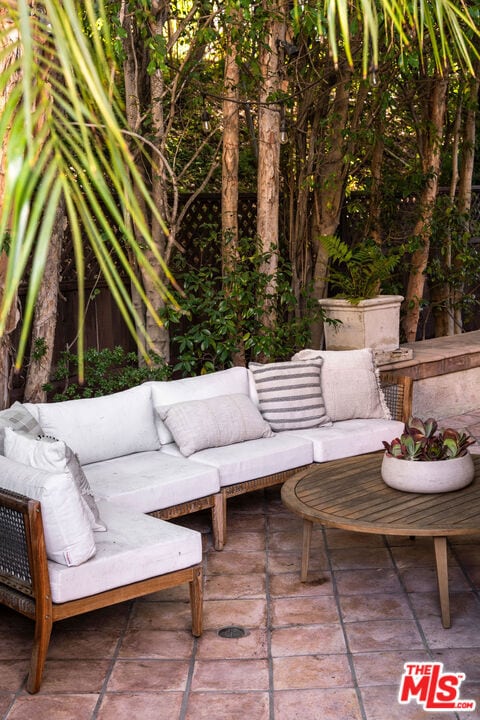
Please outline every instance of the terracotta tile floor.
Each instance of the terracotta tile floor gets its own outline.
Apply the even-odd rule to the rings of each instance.
[[[282,506],[278,489],[229,501],[229,542],[221,554],[212,549],[207,515],[200,515],[183,520],[204,533],[206,577],[203,636],[197,641],[189,634],[188,588],[184,587],[58,623],[54,629],[41,692],[31,697],[23,689],[31,644],[32,623],[0,607],[0,716],[9,720],[289,720],[466,720],[480,719],[480,537],[461,538],[450,546],[450,588],[453,624],[449,631],[441,627],[431,540],[361,535],[315,527],[309,583],[300,584],[301,521]],[[427,711],[413,701],[401,706],[397,699],[404,662],[438,661],[444,664],[445,671],[466,674],[460,697],[477,701],[475,712]],[[480,438],[480,412],[448,420],[448,424],[468,428]],[[244,628],[244,638],[222,638],[217,631],[231,626]]]

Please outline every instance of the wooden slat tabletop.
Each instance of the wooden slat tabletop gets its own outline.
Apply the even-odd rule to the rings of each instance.
[[[319,464],[290,478],[282,487],[282,499],[287,507],[304,518],[327,526],[370,533],[407,535],[446,536],[480,533],[480,455],[474,455],[475,479],[469,486],[454,492],[431,494],[406,493],[388,487],[381,479],[380,470],[383,451]]]

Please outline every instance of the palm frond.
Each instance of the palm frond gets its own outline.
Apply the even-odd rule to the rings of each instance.
[[[124,319],[146,357],[149,339],[130,298],[130,282],[136,283],[146,301],[128,260],[127,247],[132,251],[139,266],[145,269],[161,298],[175,305],[175,300],[148,258],[153,257],[168,280],[171,276],[151,235],[149,222],[141,206],[167,231],[136,166],[126,138],[122,131],[125,125],[115,87],[115,69],[111,59],[107,19],[102,2],[81,2],[90,23],[88,35],[83,29],[77,0],[44,0],[41,11],[32,10],[30,0],[0,0],[0,52],[5,71],[1,73],[0,88],[4,98],[4,107],[0,121],[0,131],[6,156],[5,197],[0,210],[0,250],[8,245],[10,256],[4,293],[0,305],[0,336],[5,330],[6,320],[28,262],[32,257],[32,268],[17,363],[22,361],[34,306],[43,271],[55,213],[60,201],[64,198],[74,243],[82,323],[84,290],[83,243],[88,242],[99,260],[108,284],[118,303]],[[148,306],[156,321],[161,323],[153,307]],[[123,280],[119,267],[126,271],[127,281]],[[138,233],[142,238],[142,246],[137,242]]]

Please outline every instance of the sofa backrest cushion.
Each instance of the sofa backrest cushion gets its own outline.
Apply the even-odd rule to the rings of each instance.
[[[37,469],[4,457],[0,456],[0,485],[4,488],[40,501],[41,507],[47,556],[50,560],[68,566],[82,564],[96,553],[94,534],[80,498],[80,493],[68,473],[53,473]]]
[[[219,371],[204,375],[170,381],[153,381],[146,384],[152,387],[152,398],[154,407],[163,407],[172,405],[179,402],[184,402],[192,400],[202,400],[218,396],[230,394],[240,394],[249,395],[249,378],[247,369],[243,367],[233,367],[226,370]],[[158,436],[162,445],[173,443],[173,436],[157,413],[156,421]]]
[[[321,384],[327,412],[332,421],[338,421],[354,419],[371,419],[380,418],[391,420],[391,415],[380,386],[378,370],[376,366],[373,351],[369,349],[363,349],[343,351],[321,351],[313,349],[305,349],[294,355],[292,361],[300,360],[309,362],[317,357],[323,361],[321,372]]]
[[[144,451],[158,450],[160,445],[156,431],[150,384],[146,383],[133,388],[106,396],[65,401],[57,403],[43,403],[37,405],[38,419],[44,434],[63,441],[77,454],[81,465]]]
[[[188,456],[205,448],[220,447],[263,437],[271,437],[273,433],[269,425],[262,417],[259,411],[250,398],[243,394],[231,394],[200,400],[192,400],[165,407],[157,407],[156,411],[171,433],[182,454]]]

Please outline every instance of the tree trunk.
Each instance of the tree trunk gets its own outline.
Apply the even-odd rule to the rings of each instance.
[[[273,301],[276,290],[276,275],[278,267],[280,172],[280,117],[279,106],[272,104],[271,98],[280,88],[281,80],[279,72],[279,50],[277,42],[285,35],[285,24],[278,19],[285,17],[283,4],[281,0],[273,7],[267,2],[267,7],[273,19],[269,23],[268,34],[261,46],[259,63],[262,79],[259,97],[258,128],[257,221],[257,232],[262,252],[269,254],[269,260],[263,264],[262,271],[271,278],[265,289],[265,301],[264,322],[267,327],[273,328],[276,323],[276,313]]]
[[[28,367],[24,395],[24,401],[33,403],[46,402],[47,394],[43,387],[50,379],[54,348],[56,326],[61,264],[61,254],[65,232],[67,227],[67,218],[65,212],[65,203],[63,198],[58,207],[50,241],[45,269],[37,299],[32,327],[30,359]]]
[[[223,142],[222,165],[222,268],[231,270],[235,259],[238,241],[238,179],[239,157],[239,83],[240,79],[235,47],[231,43],[225,58],[223,116]]]
[[[423,125],[421,129],[422,151],[422,168],[425,179],[425,185],[419,199],[420,215],[415,225],[413,236],[418,238],[419,246],[412,256],[404,306],[405,312],[403,323],[404,332],[407,342],[415,341],[417,333],[425,281],[425,270],[427,266],[429,256],[431,224],[438,187],[438,179],[440,168],[443,131],[445,117],[446,93],[448,80],[446,76],[435,75],[425,86],[430,86]]]
[[[345,150],[344,131],[348,121],[350,93],[350,73],[346,70],[346,77],[339,77],[336,85],[332,90],[332,99],[329,111],[329,120],[327,135],[324,142],[325,152],[318,160],[320,164],[319,171],[319,189],[315,191],[316,234],[313,239],[315,250],[315,261],[313,273],[313,287],[314,297],[319,299],[325,296],[328,258],[320,242],[320,237],[335,234],[338,229],[345,188],[345,180],[348,166],[345,160]],[[312,326],[312,347],[320,347],[323,340],[323,323],[319,321]]]

